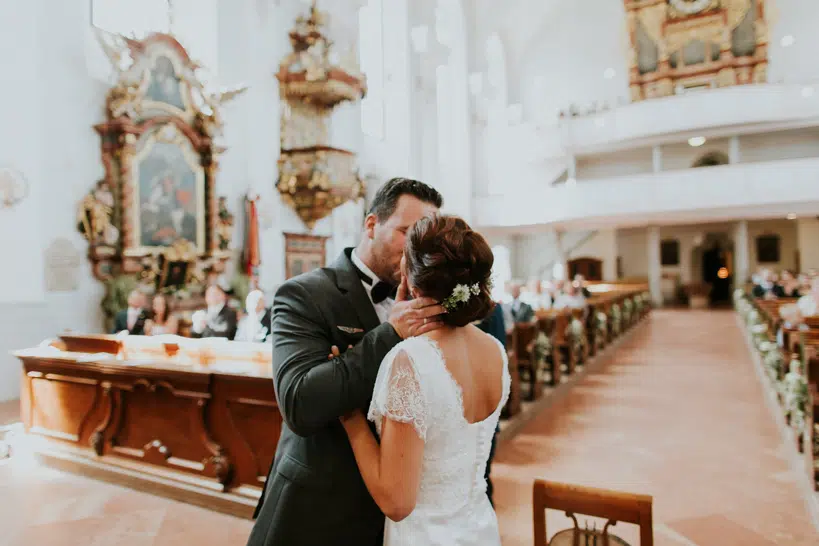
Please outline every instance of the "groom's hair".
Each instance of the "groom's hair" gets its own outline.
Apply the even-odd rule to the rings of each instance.
[[[377,218],[379,223],[383,223],[392,216],[395,211],[398,201],[402,195],[410,195],[423,202],[431,204],[440,209],[443,203],[443,198],[439,192],[427,184],[413,179],[398,177],[389,180],[377,191],[369,210],[368,214],[374,214]]]

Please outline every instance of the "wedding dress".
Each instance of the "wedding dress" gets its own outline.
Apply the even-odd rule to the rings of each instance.
[[[403,340],[386,356],[379,371],[368,415],[380,437],[382,417],[412,424],[425,443],[420,484],[416,507],[408,517],[398,523],[386,519],[384,546],[501,546],[496,514],[486,495],[485,471],[492,441],[501,411],[509,395],[510,381],[506,353],[501,344],[494,339],[502,355],[502,397],[494,412],[481,422],[469,423],[464,416],[463,394],[460,386],[446,367],[442,351],[434,340],[422,336]],[[410,363],[393,365],[396,355],[403,350]]]

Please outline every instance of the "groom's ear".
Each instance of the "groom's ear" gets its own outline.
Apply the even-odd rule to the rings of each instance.
[[[366,216],[364,223],[364,228],[368,238],[373,240],[374,236],[374,230],[377,223],[377,216],[371,213]]]

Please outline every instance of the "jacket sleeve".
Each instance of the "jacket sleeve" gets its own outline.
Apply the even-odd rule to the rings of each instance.
[[[364,335],[357,345],[332,360],[327,359],[333,344],[330,327],[315,304],[315,298],[298,282],[288,282],[281,286],[274,300],[272,318],[273,370],[276,395],[284,421],[292,431],[301,436],[310,436],[330,424],[337,422],[338,418],[356,409],[366,409],[371,398],[379,367],[384,357],[401,339],[389,323],[385,323]]]

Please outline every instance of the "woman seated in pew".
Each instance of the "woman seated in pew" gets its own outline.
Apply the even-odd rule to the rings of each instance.
[[[779,311],[781,316],[786,322],[786,326],[797,325],[803,323],[805,318],[819,316],[819,277],[814,277],[811,281],[811,288],[810,292],[800,297],[796,303],[782,306]]]
[[[791,270],[783,270],[780,276],[779,286],[780,290],[779,297],[792,298],[800,298],[800,281]]]
[[[270,339],[271,327],[271,310],[267,308],[263,292],[259,290],[253,290],[248,295],[245,302],[247,314],[240,320],[235,340],[249,342],[265,342]]]
[[[176,335],[178,332],[178,320],[173,314],[166,296],[162,294],[156,294],[152,301],[152,315],[150,319],[146,320],[145,327],[145,335],[161,335],[165,334]]]
[[[586,307],[586,299],[580,290],[579,283],[575,282],[567,283],[566,285],[565,291],[557,296],[552,308],[559,309],[567,308],[572,309],[581,309]]]

